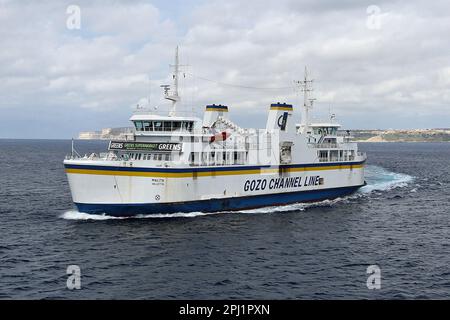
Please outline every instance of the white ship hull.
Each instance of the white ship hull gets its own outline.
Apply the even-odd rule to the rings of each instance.
[[[200,211],[204,212],[242,210],[266,206],[284,205],[291,203],[318,201],[345,196],[355,191],[364,184],[364,161],[270,166],[234,166],[169,168],[117,166],[117,162],[64,160],[74,203],[81,212],[119,216],[145,215],[150,214]]]

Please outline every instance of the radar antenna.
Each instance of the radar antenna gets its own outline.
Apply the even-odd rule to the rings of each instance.
[[[167,97],[169,94],[170,89],[170,85],[160,85],[161,89],[162,87],[164,91],[164,95]]]

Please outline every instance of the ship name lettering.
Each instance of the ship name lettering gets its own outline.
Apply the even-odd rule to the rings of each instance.
[[[123,143],[113,142],[111,142],[111,144],[110,148],[115,149],[122,149],[123,147]]]
[[[267,187],[271,190],[276,189],[299,188],[302,187],[302,178],[298,176],[294,177],[288,177],[274,178],[269,180],[265,179],[246,180],[244,184],[244,191],[264,191]],[[316,180],[311,180],[315,183],[316,183]],[[305,181],[305,185],[307,185],[306,183]],[[312,177],[315,178],[317,177]]]
[[[256,180],[247,180],[244,184],[244,191],[256,191],[265,190],[267,186],[267,180],[265,179],[258,179]]]
[[[320,176],[310,176],[305,179],[304,186],[316,186],[322,184],[323,184],[323,178],[322,180]]]
[[[269,185],[269,189],[293,188],[295,188],[301,187],[301,177],[297,177],[275,178],[270,180]]]

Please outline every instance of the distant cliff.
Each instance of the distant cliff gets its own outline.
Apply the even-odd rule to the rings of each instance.
[[[400,130],[351,130],[351,134],[355,139],[356,141],[365,142],[450,142],[450,128],[445,128],[441,129],[422,129]]]

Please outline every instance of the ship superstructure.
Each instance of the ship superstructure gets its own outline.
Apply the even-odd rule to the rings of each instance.
[[[135,129],[121,141],[110,141],[108,152],[81,157],[73,153],[63,160],[74,202],[80,212],[125,216],[200,211],[206,212],[239,210],[267,206],[283,205],[291,203],[317,201],[339,197],[352,193],[364,184],[364,163],[367,155],[358,151],[357,143],[352,142],[349,135],[340,131],[340,126],[331,116],[329,121],[320,123],[311,122],[309,114],[314,100],[307,97],[312,88],[305,69],[305,79],[296,83],[304,95],[301,120],[297,125],[292,104],[276,102],[269,105],[266,127],[262,129],[241,128],[228,117],[229,107],[221,104],[210,104],[205,107],[203,118],[182,115],[176,110],[181,98],[178,91],[179,65],[177,48],[176,53],[172,86],[163,86],[165,98],[172,102],[172,106],[168,115],[160,115],[147,110],[137,110],[130,119]]]

